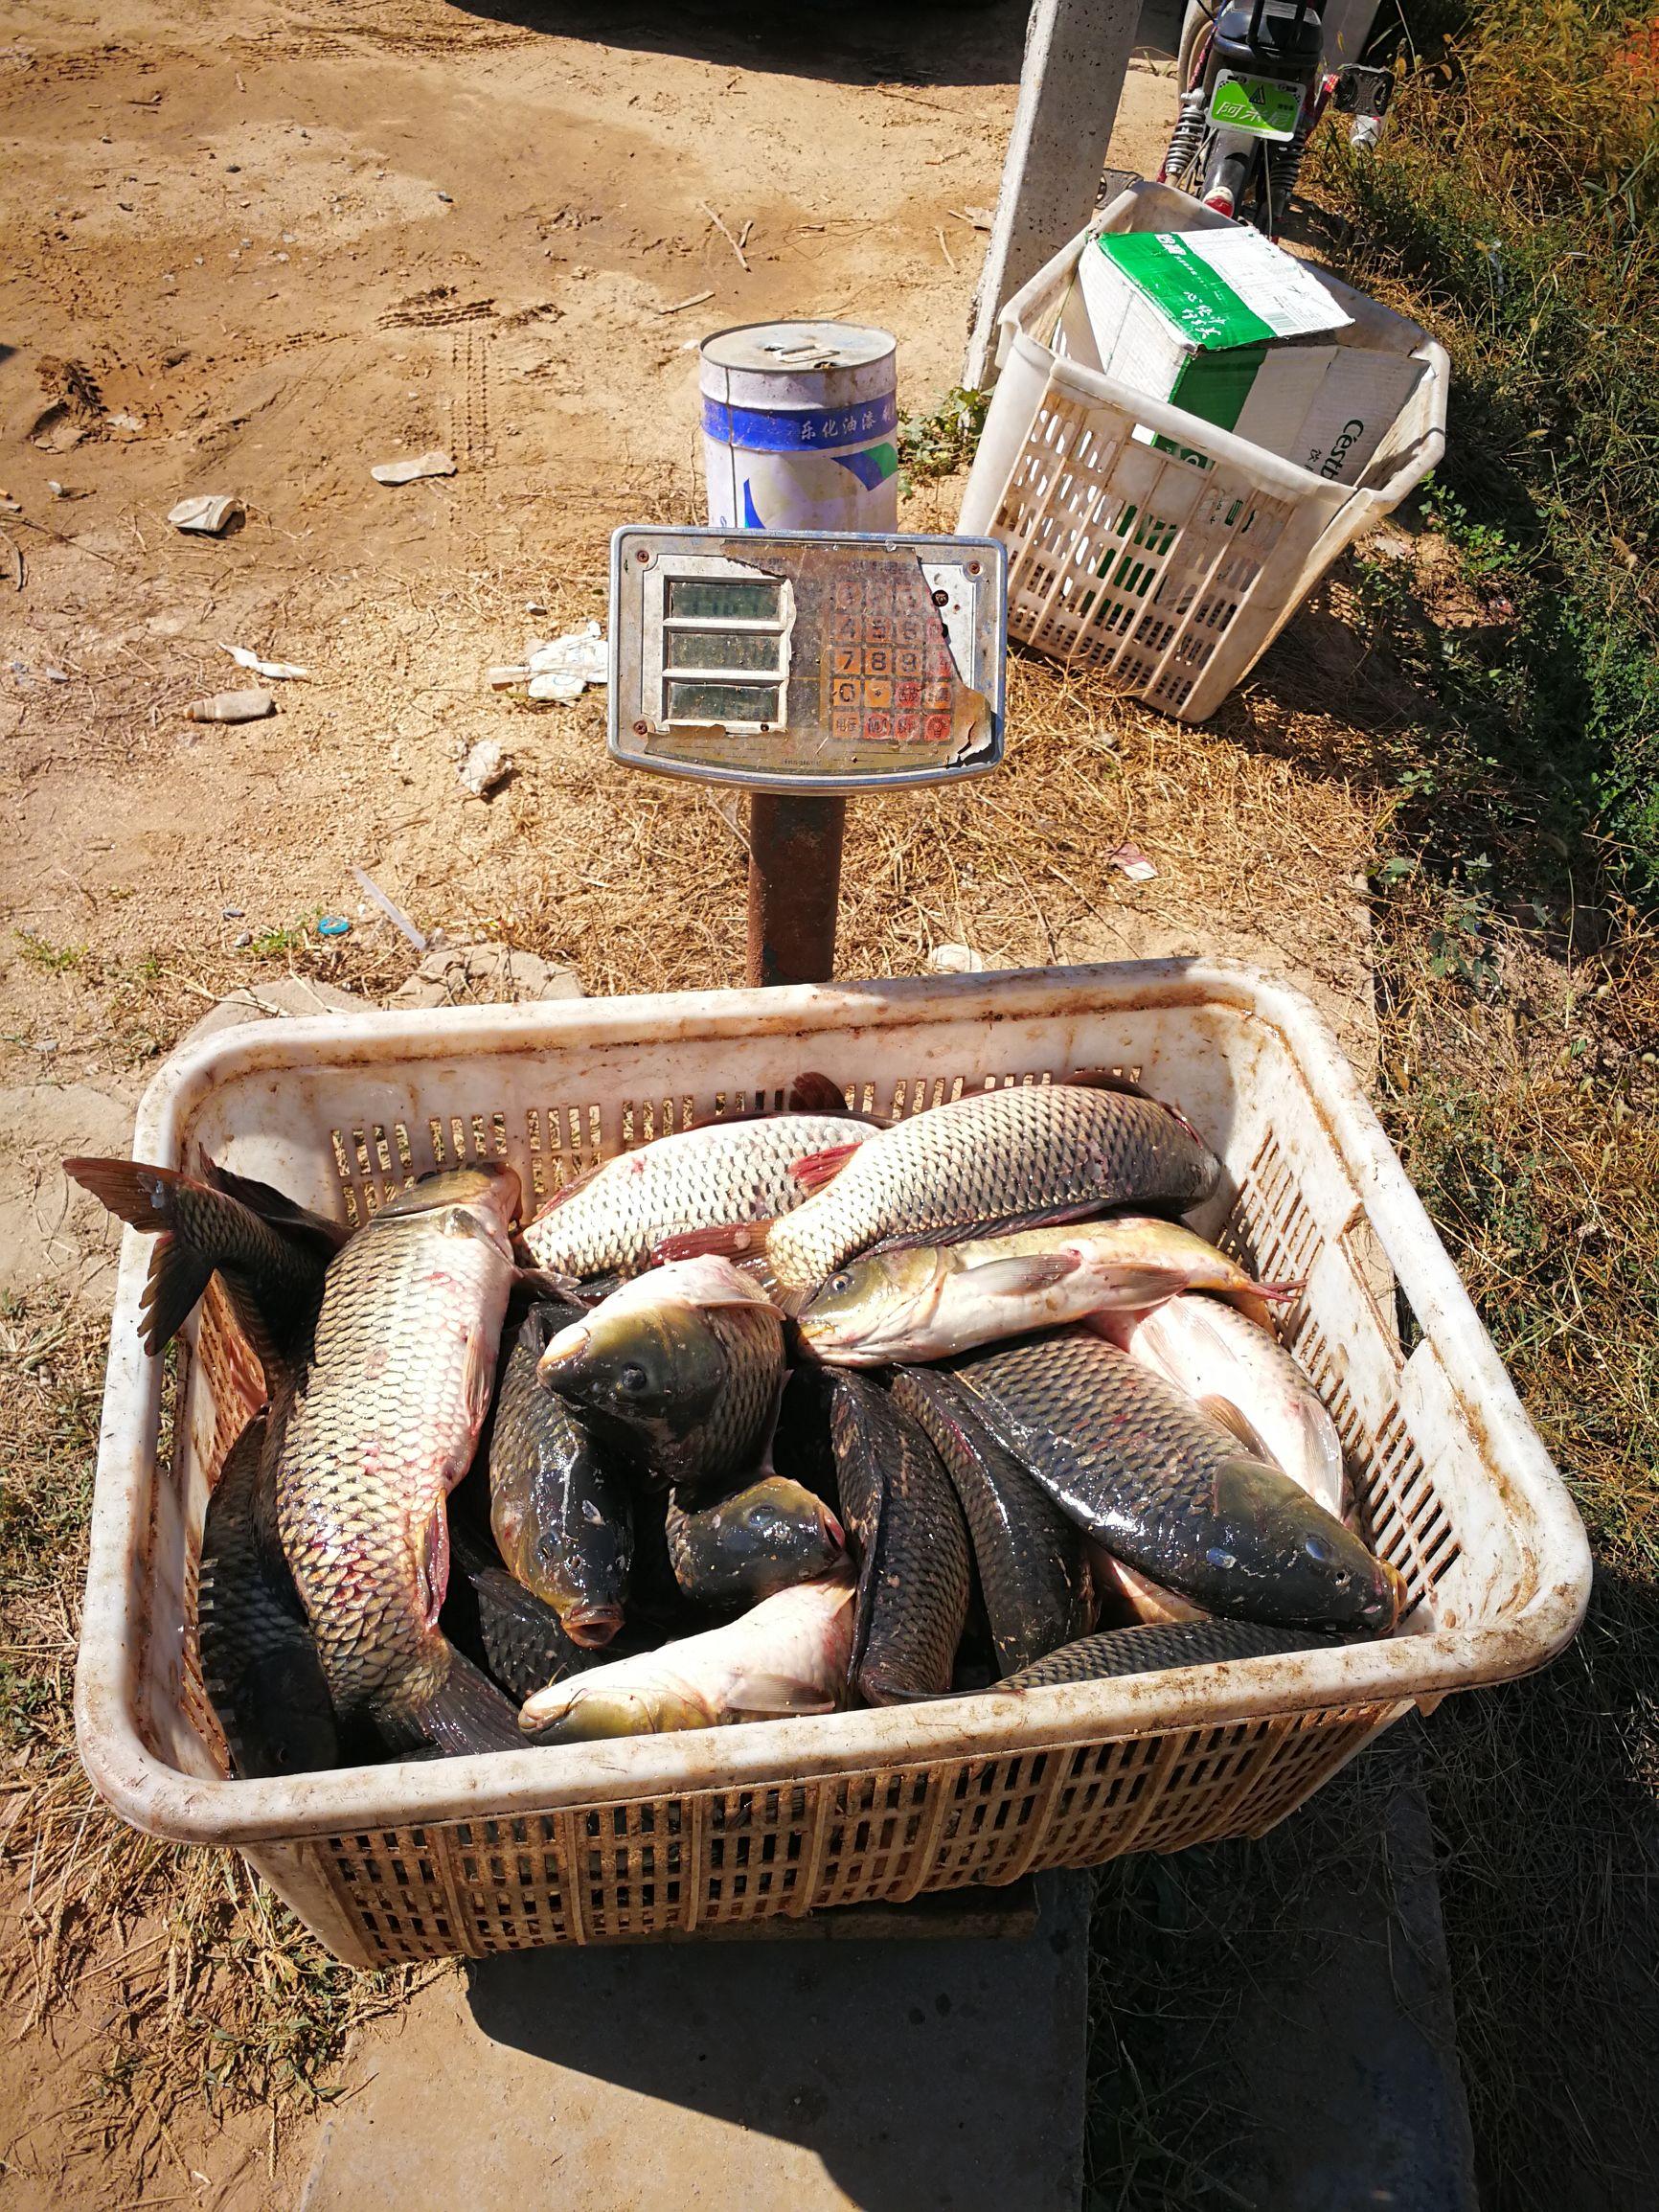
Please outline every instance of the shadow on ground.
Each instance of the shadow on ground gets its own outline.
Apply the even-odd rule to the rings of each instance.
[[[656,2101],[686,2146],[707,2145],[708,2132],[684,2129],[687,2113],[703,2113],[740,2131],[798,2144],[815,2155],[845,2200],[868,2211],[1058,2212],[1079,2201],[1087,1884],[1074,1877],[1045,1881],[1039,1928],[1026,1941],[693,1943],[508,1955],[468,1969],[467,2004],[482,2035],[556,2067]],[[648,2109],[603,2100],[612,2122],[625,2108],[649,2131]],[[701,2178],[708,2151],[690,2150]],[[650,2155],[642,2134],[642,2175]]]
[[[842,8],[829,4],[784,6],[719,5],[716,0],[689,0],[680,5],[644,3],[624,11],[596,5],[535,6],[521,0],[462,0],[465,13],[553,35],[590,39],[614,47],[693,56],[734,67],[844,82],[903,86],[1013,83],[1019,79],[1027,12],[1020,0],[979,0],[977,5],[915,4],[898,8]]]

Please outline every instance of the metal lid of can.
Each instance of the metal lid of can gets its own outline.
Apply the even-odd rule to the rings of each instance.
[[[897,341],[893,334],[878,329],[830,321],[784,321],[731,328],[712,334],[699,349],[705,362],[731,371],[786,376],[868,367],[896,353]]]

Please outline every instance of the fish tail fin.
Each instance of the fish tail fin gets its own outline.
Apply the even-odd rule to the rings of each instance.
[[[214,1160],[204,1150],[197,1149],[199,1179],[209,1188],[239,1201],[271,1225],[311,1238],[326,1245],[330,1253],[339,1249],[351,1234],[346,1224],[330,1220],[302,1205],[269,1184],[230,1171]]]
[[[790,1164],[788,1171],[791,1179],[809,1195],[829,1183],[843,1170],[858,1149],[856,1144],[844,1144],[827,1148],[806,1155]]]
[[[759,1220],[747,1223],[738,1222],[717,1224],[671,1234],[657,1241],[651,1250],[654,1265],[713,1255],[739,1262],[759,1257],[763,1251],[770,1221]]]
[[[141,1305],[144,1346],[157,1357],[183,1325],[202,1296],[215,1267],[213,1259],[193,1247],[177,1234],[179,1192],[193,1187],[190,1178],[175,1171],[130,1160],[75,1156],[63,1160],[64,1173],[94,1196],[119,1220],[157,1238]]]
[[[157,1240],[141,1303],[142,1334],[145,1349],[157,1357],[182,1328],[204,1294],[215,1268],[213,1261],[180,1242],[171,1232],[164,1232]]]
[[[427,1741],[444,1755],[467,1755],[523,1748],[525,1740],[519,1728],[515,1708],[485,1674],[453,1646],[448,1646],[448,1664],[441,1685],[410,1708],[410,1716]]]
[[[176,1195],[193,1186],[191,1178],[177,1171],[126,1159],[71,1155],[62,1161],[63,1172],[127,1224],[150,1234],[176,1227]]]

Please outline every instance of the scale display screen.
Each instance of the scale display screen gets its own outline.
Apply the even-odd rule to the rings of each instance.
[[[1007,559],[998,541],[938,536],[785,534],[624,527],[612,544],[610,748],[626,764],[752,787],[808,792],[944,780],[992,769],[1002,759]]]

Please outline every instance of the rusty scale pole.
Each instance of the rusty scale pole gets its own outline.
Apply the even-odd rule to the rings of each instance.
[[[842,852],[847,802],[841,798],[755,791],[749,794],[749,855],[747,926],[747,983],[756,986],[827,982],[833,972]]]

